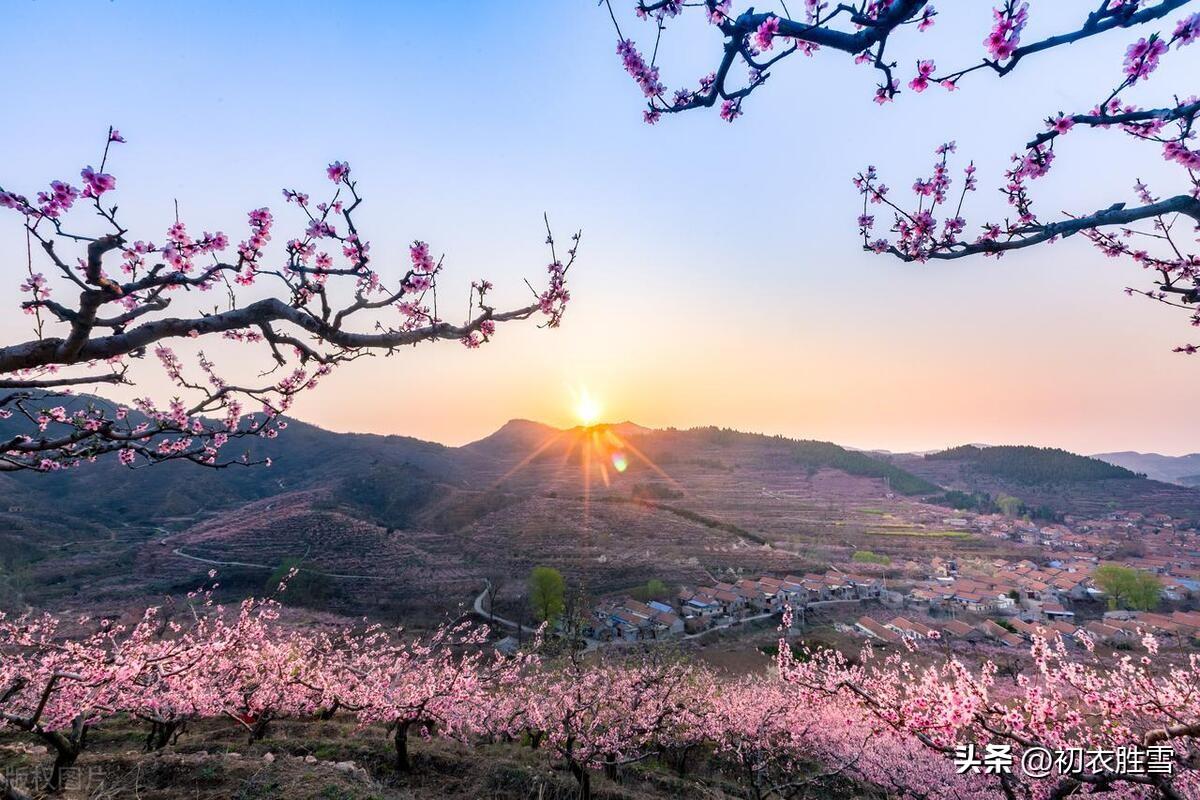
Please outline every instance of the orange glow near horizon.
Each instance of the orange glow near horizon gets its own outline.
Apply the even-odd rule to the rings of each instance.
[[[1153,424],[1144,410],[1155,396],[1185,405],[1200,398],[1194,363],[1155,344],[1177,333],[1136,303],[1099,319],[1124,335],[1099,355],[1088,348],[1096,328],[1074,320],[1050,342],[1046,325],[1013,326],[986,311],[958,309],[937,308],[932,301],[914,309],[890,310],[882,317],[896,334],[880,338],[856,326],[858,318],[806,318],[787,322],[742,320],[716,335],[689,320],[668,319],[677,335],[644,338],[623,327],[605,328],[584,308],[553,334],[533,327],[505,327],[505,335],[477,351],[418,348],[386,363],[373,358],[345,365],[297,403],[294,416],[336,431],[405,435],[457,447],[489,436],[510,419],[529,419],[564,429],[587,423],[587,417],[610,423],[630,422],[651,428],[711,426],[897,452],[935,450],[973,442],[1061,447],[1082,454],[1132,450],[1179,455],[1196,450],[1197,435]],[[1051,308],[1031,308],[1030,319],[1045,320]],[[636,307],[633,316],[654,316],[652,307]],[[585,385],[589,402],[581,405]]]
[[[588,516],[593,479],[598,478],[607,489],[629,468],[635,458],[673,485],[678,486],[676,481],[639,449],[608,425],[596,424],[556,432],[548,436],[536,445],[491,485],[493,489],[499,488],[508,480],[528,467],[538,456],[557,445],[562,446],[562,459],[558,469],[566,469],[574,462],[580,467],[585,521]]]

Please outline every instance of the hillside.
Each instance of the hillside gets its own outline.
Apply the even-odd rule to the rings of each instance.
[[[941,520],[960,505],[947,489],[978,496],[1018,498],[1031,510],[1046,506],[1049,514],[1163,510],[1181,517],[1200,518],[1200,491],[1151,481],[1104,462],[1040,448],[958,448],[926,457],[854,451],[829,443],[710,428],[650,430],[632,423],[561,430],[526,420],[512,420],[484,439],[457,448],[405,437],[334,433],[294,420],[279,439],[252,442],[256,455],[271,457],[274,466],[214,471],[179,462],[130,471],[110,460],[63,473],[0,475],[0,608],[32,602],[52,607],[114,607],[195,587],[212,567],[220,571],[227,598],[263,590],[267,578],[284,564],[297,564],[311,575],[319,605],[349,614],[371,613],[391,618],[445,614],[470,603],[488,580],[509,589],[497,602],[519,615],[523,577],[538,563],[553,566],[591,593],[621,592],[655,579],[678,584],[756,572],[797,573],[845,560],[861,549],[902,558],[945,551],[948,535],[958,551],[988,556],[1019,555],[1008,545],[946,529]]]
[[[180,462],[130,471],[110,460],[65,473],[0,475],[0,561],[0,604],[11,607],[29,601],[54,607],[113,607],[195,587],[212,567],[220,571],[226,596],[261,591],[267,578],[284,563],[297,563],[319,577],[321,604],[348,613],[394,617],[441,613],[469,603],[488,579],[517,590],[532,565],[548,563],[593,592],[621,591],[651,579],[692,583],[727,570],[788,571],[818,566],[830,558],[853,552],[878,517],[854,510],[890,504],[904,514],[903,492],[936,491],[936,487],[883,460],[832,445],[714,429],[652,431],[632,423],[563,430],[516,419],[482,440],[458,449],[398,436],[336,434],[294,420],[279,439],[252,442],[255,457],[270,456],[270,468],[208,470]]]
[[[924,456],[897,456],[896,463],[911,472],[948,489],[997,497],[1015,497],[1030,509],[1038,508],[1060,514],[1099,515],[1119,511],[1161,512],[1180,517],[1193,518],[1200,514],[1200,494],[1194,490],[1150,479],[1125,468],[1091,457],[1077,455],[1060,449],[1023,446],[987,446],[965,445]]]
[[[925,456],[926,460],[940,460],[966,462],[979,471],[999,478],[1023,484],[1039,484],[1072,483],[1116,479],[1133,479],[1139,476],[1127,469],[1092,458],[1077,455],[1060,449],[1023,446],[997,446],[983,447],[972,445],[966,445]]]

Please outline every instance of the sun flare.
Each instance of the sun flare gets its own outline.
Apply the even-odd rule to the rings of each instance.
[[[601,408],[599,404],[586,389],[581,389],[577,395],[574,412],[576,417],[581,424],[589,427],[599,422],[601,413]]]

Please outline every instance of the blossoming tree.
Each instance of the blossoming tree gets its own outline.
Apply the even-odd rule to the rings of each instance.
[[[10,728],[26,732],[47,746],[55,757],[47,782],[50,791],[62,788],[63,771],[73,766],[85,747],[90,727],[128,707],[144,674],[163,663],[175,663],[187,648],[185,643],[164,641],[155,634],[160,628],[157,608],[152,608],[132,627],[103,621],[94,632],[70,636],[63,621],[49,614],[27,616],[13,621],[0,615],[0,729]]]
[[[1013,757],[1010,770],[979,770],[944,777],[945,797],[1062,798],[1092,793],[1125,798],[1158,797],[1176,799],[1200,794],[1194,756],[1200,736],[1200,710],[1196,702],[1200,662],[1194,654],[1174,663],[1159,656],[1157,639],[1147,634],[1141,642],[1145,655],[1111,654],[1111,661],[1101,660],[1095,642],[1082,636],[1082,654],[1057,634],[1033,636],[1030,668],[1018,676],[1015,687],[997,680],[997,666],[989,661],[974,669],[953,656],[922,667],[902,651],[881,657],[868,647],[855,663],[833,650],[806,651],[800,660],[782,648],[778,666],[783,680],[797,689],[796,702],[803,707],[833,700],[877,723],[881,741],[866,741],[864,749],[878,753],[919,745],[944,768],[966,748],[979,753],[1002,749]],[[916,790],[910,770],[900,766],[895,774]],[[1151,754],[1164,768],[1150,767]],[[919,754],[909,759],[920,764]]]
[[[1035,132],[1014,157],[1001,189],[1013,211],[1005,220],[984,223],[970,234],[963,214],[966,195],[978,187],[973,162],[965,167],[960,186],[954,187],[948,160],[955,144],[940,145],[932,172],[912,184],[916,199],[911,205],[894,201],[872,166],[853,179],[864,199],[858,223],[864,249],[913,261],[993,256],[1081,233],[1109,257],[1125,257],[1152,273],[1153,288],[1127,288],[1127,292],[1190,311],[1192,325],[1200,325],[1200,256],[1195,249],[1200,212],[1200,152],[1195,145],[1195,125],[1200,108],[1193,86],[1185,86],[1147,106],[1121,99],[1155,72],[1165,56],[1200,39],[1200,12],[1174,14],[1191,0],[1101,0],[1073,26],[1030,41],[1026,36],[1032,5],[1026,0],[1003,0],[991,11],[992,23],[977,61],[945,70],[932,58],[919,58],[910,72],[887,57],[887,43],[911,30],[921,33],[934,26],[938,13],[927,0],[861,0],[849,4],[807,0],[794,4],[795,16],[780,2],[778,10],[734,9],[732,0],[637,0],[636,16],[654,25],[654,53],[648,61],[624,32],[609,0],[605,0],[618,35],[618,53],[647,100],[644,119],[653,125],[664,115],[719,106],[720,116],[731,123],[742,114],[745,100],[764,86],[773,71],[799,54],[810,56],[820,49],[841,52],[880,76],[872,97],[879,105],[893,102],[905,88],[919,94],[933,87],[952,92],[981,73],[1003,77],[1043,53],[1090,38],[1134,28],[1151,30],[1130,43],[1111,83],[1102,84],[1090,109],[1049,110],[1043,129]],[[1082,199],[1083,207],[1058,219],[1037,213],[1029,184],[1050,172],[1057,144],[1075,128],[1120,133],[1157,150],[1177,171],[1176,186],[1165,196],[1130,178],[1137,204],[1120,201],[1098,207]],[[665,33],[673,19],[692,10],[704,14],[725,40],[715,69],[694,86],[672,92],[665,85],[655,61],[666,45]],[[872,205],[884,206],[892,220],[890,235],[877,236]],[[1176,350],[1197,353],[1197,345],[1185,344]]]
[[[528,681],[523,714],[511,718],[516,731],[536,732],[538,742],[544,741],[547,751],[563,761],[578,783],[580,800],[592,798],[590,769],[603,769],[612,778],[619,767],[651,757],[672,739],[704,696],[695,689],[704,684],[693,681],[696,671],[684,663],[649,657],[639,660],[586,664],[575,653],[560,668],[543,670]]]
[[[520,307],[500,311],[491,304],[492,283],[482,279],[473,282],[462,322],[448,322],[444,296],[439,309],[438,282],[444,265],[424,241],[411,244],[406,268],[385,273],[357,225],[356,214],[365,200],[349,165],[337,160],[325,170],[333,191],[320,203],[295,187],[282,191],[300,224],[280,249],[270,246],[279,237],[277,219],[268,207],[249,211],[245,235],[235,245],[225,232],[196,232],[177,216],[161,239],[135,236],[126,226],[114,201],[116,178],[107,170],[114,146],[126,142],[119,131],[110,129],[99,167],[85,166],[77,183],[57,180],[31,198],[0,184],[0,206],[18,215],[26,241],[27,260],[21,307],[32,321],[33,338],[0,347],[0,417],[7,422],[0,446],[0,470],[61,470],[113,453],[129,467],[176,459],[219,468],[239,461],[220,452],[232,438],[273,437],[287,424],[280,418],[300,392],[313,388],[337,366],[370,353],[390,354],[405,346],[449,338],[473,349],[492,338],[499,323],[544,315],[546,326],[558,326],[570,296],[565,281],[576,255],[577,233],[561,261],[551,235],[547,284]],[[143,361],[157,361],[179,393],[175,398],[139,398],[131,407],[68,400],[77,387],[133,383]],[[199,345],[219,338],[253,348],[263,363],[248,381],[231,378],[204,349],[185,356],[176,349],[193,339]],[[83,210],[91,211],[91,225],[80,219]]]
[[[350,666],[344,671],[355,687],[353,694],[358,720],[364,725],[381,722],[392,735],[396,770],[406,773],[412,769],[409,751],[410,732],[428,736],[434,733],[463,738],[478,731],[478,715],[485,714],[491,692],[497,685],[511,685],[513,673],[525,667],[526,659],[487,652],[488,630],[464,621],[453,625],[440,627],[427,637],[410,639],[396,646],[378,648],[359,648],[359,667]]]
[[[580,797],[591,797],[592,773],[601,770],[617,780],[629,764],[657,758],[667,765],[689,750],[706,754],[708,774],[721,773],[759,800],[831,796],[874,786],[891,797],[936,800],[1061,798],[1100,793],[1112,798],[1200,798],[1200,772],[1194,755],[1200,739],[1200,662],[1195,655],[1160,653],[1158,640],[1144,636],[1138,653],[1104,653],[1087,638],[1078,647],[1059,638],[1033,637],[1028,668],[1013,681],[998,679],[994,662],[970,666],[950,652],[918,654],[916,643],[882,656],[869,646],[853,658],[831,649],[794,650],[781,641],[776,671],[733,679],[664,652],[626,658],[544,660],[531,653],[503,656],[492,652],[485,630],[455,622],[419,638],[338,623],[325,630],[298,629],[281,622],[274,599],[250,600],[226,610],[202,592],[195,595],[184,625],[156,606],[128,625],[36,615],[0,620],[0,731],[29,735],[52,749],[51,789],[61,786],[64,773],[86,750],[88,731],[119,716],[162,722],[243,715],[247,729],[266,718],[320,719],[338,711],[392,737],[398,771],[410,769],[409,734],[448,736],[465,743],[522,739],[575,776]],[[1029,759],[1030,752],[1154,750],[1167,770],[1120,768],[1110,761]],[[955,760],[963,746],[1012,749],[1012,769],[961,771]],[[0,799],[25,800],[29,789],[0,780]],[[160,728],[152,731],[156,748],[174,743]]]

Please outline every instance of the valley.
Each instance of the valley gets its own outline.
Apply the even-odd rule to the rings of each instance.
[[[857,452],[832,445],[714,429],[653,431],[629,423],[560,430],[528,421],[511,421],[483,440],[456,449],[404,437],[334,434],[294,420],[280,438],[255,444],[255,457],[271,457],[272,467],[210,471],[176,464],[130,472],[110,463],[54,475],[2,476],[0,491],[0,597],[8,606],[113,613],[197,587],[216,569],[226,600],[269,590],[271,577],[290,564],[307,576],[311,597],[294,601],[325,612],[421,624],[462,613],[488,582],[495,587],[496,612],[530,625],[524,581],[533,566],[552,566],[591,601],[620,595],[652,581],[684,587],[754,576],[820,573],[866,551],[889,561],[893,577],[923,576],[933,558],[1045,562],[1055,554],[1040,530],[1068,530],[1113,513],[1163,513],[1182,524],[1200,517],[1200,491],[1146,479],[1069,454],[1017,453],[1031,463],[1051,458],[1086,467],[1076,480],[1021,480],[1020,471],[988,471],[953,451],[934,457]],[[1007,517],[997,508],[962,509],[961,498],[1018,498],[1022,508]],[[1038,524],[1010,524],[1035,509],[1045,517]]]

